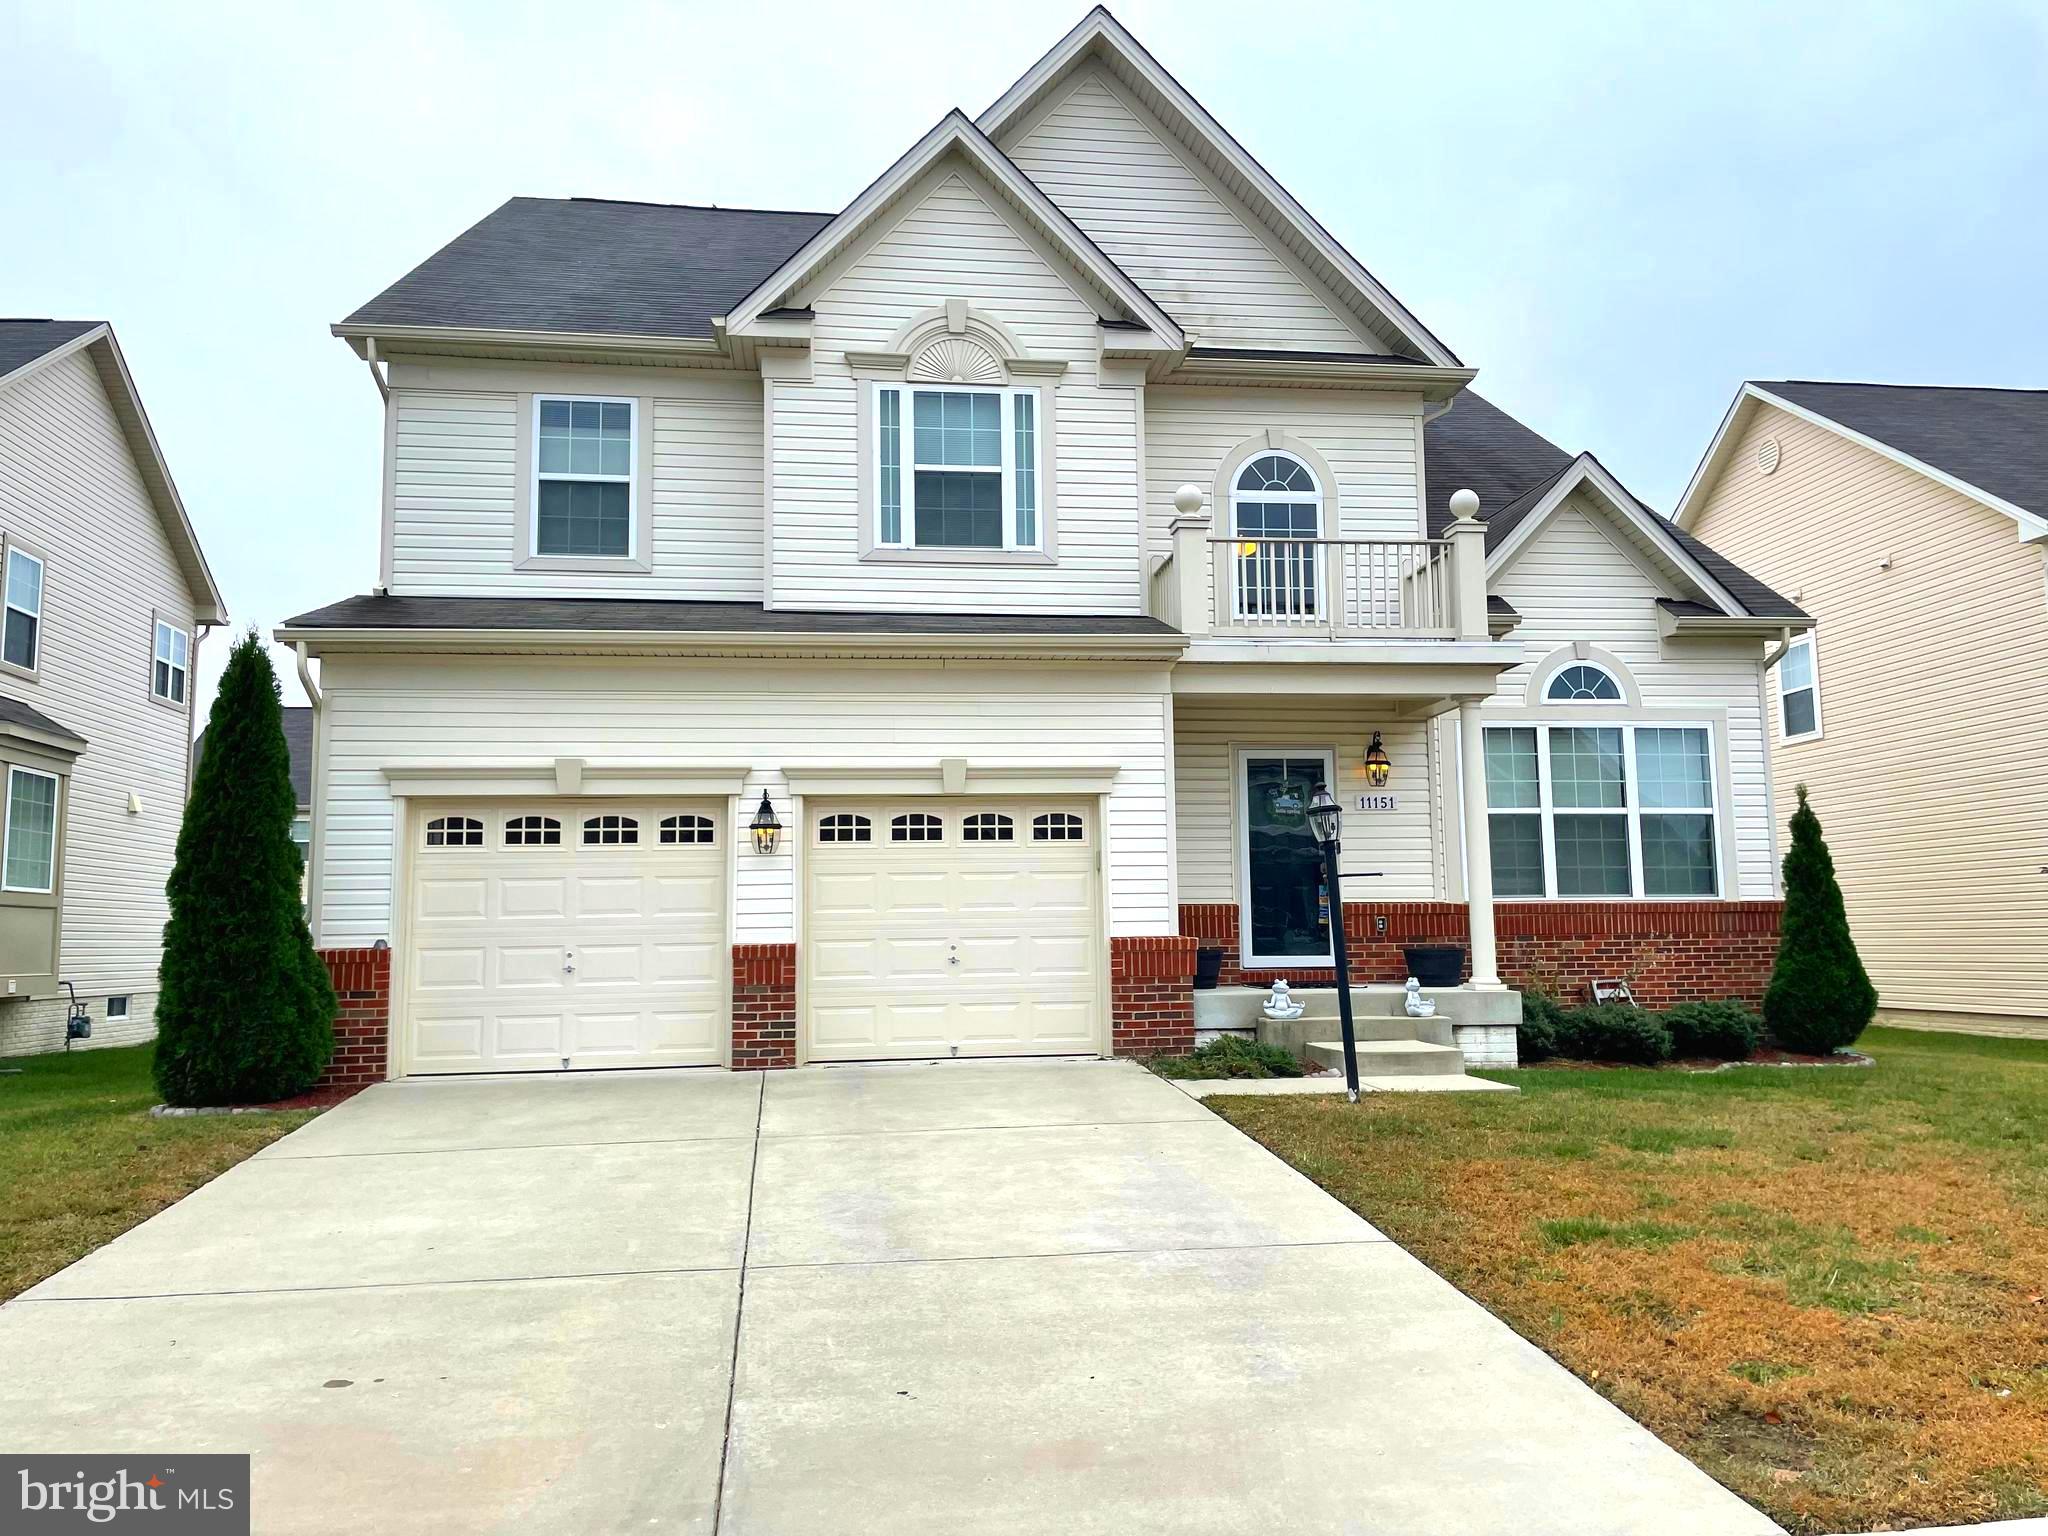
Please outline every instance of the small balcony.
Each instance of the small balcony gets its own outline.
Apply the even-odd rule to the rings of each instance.
[[[1406,700],[1426,709],[1450,708],[1457,698],[1491,694],[1498,673],[1515,662],[1519,648],[1490,636],[1485,591],[1485,528],[1474,518],[1459,519],[1439,538],[1218,536],[1199,510],[1177,516],[1172,526],[1173,548],[1150,572],[1150,611],[1190,637],[1187,651],[1175,671],[1174,692],[1288,695],[1342,693]]]

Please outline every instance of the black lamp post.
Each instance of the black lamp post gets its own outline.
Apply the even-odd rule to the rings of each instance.
[[[1339,864],[1342,811],[1326,784],[1316,784],[1306,813],[1323,859],[1324,879],[1329,892],[1332,917],[1332,945],[1342,1034],[1348,1102],[1356,1103],[1360,1094],[1348,959],[1348,946],[1344,923]]]

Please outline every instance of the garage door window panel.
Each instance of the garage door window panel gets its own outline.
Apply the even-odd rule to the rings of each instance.
[[[1039,842],[1079,842],[1085,840],[1085,825],[1081,817],[1071,813],[1057,812],[1037,815],[1033,820],[1033,840]]]
[[[966,842],[1009,842],[1014,840],[1014,821],[1010,816],[998,813],[977,813],[964,818],[962,825],[962,840]]]
[[[891,823],[891,841],[896,842],[938,842],[943,840],[943,821],[940,817],[925,813],[908,813],[894,817]]]
[[[713,824],[710,818],[699,815],[678,815],[663,818],[659,825],[659,842],[663,845],[707,845],[713,842]]]
[[[637,819],[627,816],[607,814],[588,818],[582,824],[582,843],[587,846],[632,846],[639,844],[639,828]]]
[[[825,844],[854,843],[867,843],[872,841],[872,824],[868,817],[847,813],[836,813],[820,818],[818,842]]]
[[[425,844],[428,849],[482,847],[484,840],[484,827],[481,820],[461,815],[435,817],[427,822],[425,834]]]
[[[561,822],[555,818],[536,815],[526,815],[509,819],[506,826],[504,843],[508,846],[559,846],[562,841]]]

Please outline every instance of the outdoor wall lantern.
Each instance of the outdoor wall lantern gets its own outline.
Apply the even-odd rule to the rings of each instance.
[[[777,847],[782,826],[766,791],[764,791],[760,804],[752,820],[750,829],[757,852],[765,855],[774,853]]]
[[[1374,789],[1384,788],[1389,781],[1392,767],[1390,759],[1384,748],[1381,733],[1375,730],[1364,758],[1365,775],[1369,786]]]
[[[1315,786],[1306,814],[1323,859],[1323,875],[1329,897],[1333,956],[1342,1035],[1348,1102],[1356,1103],[1360,1093],[1348,957],[1348,944],[1345,930],[1339,868],[1342,810],[1325,783]]]

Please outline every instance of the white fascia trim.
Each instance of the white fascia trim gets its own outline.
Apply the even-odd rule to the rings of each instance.
[[[96,369],[113,400],[118,422],[141,477],[178,557],[195,610],[196,624],[223,625],[228,617],[224,597],[215,581],[116,338],[108,324],[102,322],[74,339],[45,353],[0,378],[0,389],[21,382],[79,351],[90,349]]]
[[[1400,363],[1348,363],[1304,358],[1300,360],[1282,359],[1197,358],[1190,356],[1177,359],[1161,376],[1173,382],[1269,382],[1289,385],[1380,390],[1417,389],[1426,400],[1441,401],[1456,397],[1477,375],[1476,369]]]
[[[385,764],[381,770],[394,797],[552,797],[561,793],[560,760],[549,758],[490,763],[430,761]],[[577,794],[585,797],[730,796],[741,793],[749,770],[744,766],[598,760],[580,762]]]
[[[305,643],[313,656],[327,650],[535,652],[560,655],[633,653],[707,655],[758,655],[765,651],[821,655],[946,657],[981,658],[989,655],[1172,662],[1186,647],[1189,639],[1180,633],[1125,635],[1001,635],[840,634],[809,632],[536,630],[343,628],[293,629],[287,626],[273,631],[273,638],[287,647]]]
[[[957,794],[980,795],[1109,794],[1121,767],[1112,762],[1058,763],[994,762],[967,758],[959,789],[948,789],[944,761],[922,761],[891,765],[861,765],[785,768],[784,777],[790,794],[807,798],[885,795]]]
[[[1133,319],[1141,320],[1177,347],[1187,344],[1180,327],[1097,247],[1047,195],[1024,175],[965,114],[954,108],[810,240],[727,313],[713,321],[715,331],[726,336],[749,336],[762,315],[799,286],[943,155],[956,150],[1036,217],[1068,258],[1122,304]]]
[[[1575,489],[1590,484],[1611,506],[1648,537],[1653,544],[1730,618],[1745,619],[1751,616],[1671,535],[1663,519],[1642,506],[1591,454],[1582,453],[1506,540],[1489,554],[1486,567],[1489,579],[1512,562]]]
[[[723,349],[715,339],[643,335],[634,333],[593,333],[421,325],[353,324],[342,322],[329,326],[331,334],[348,342],[358,355],[367,356],[367,347],[358,343],[410,341],[533,349],[589,350],[600,349],[654,353],[723,356]]]
[[[992,138],[1007,127],[1026,102],[1098,44],[1114,52],[1120,61],[1179,111],[1195,131],[1278,211],[1284,220],[1342,274],[1369,308],[1380,313],[1429,361],[1443,367],[1461,367],[1459,359],[1319,224],[1107,10],[1098,5],[976,120],[981,130]]]
[[[1753,383],[1743,384],[1685,492],[1673,520],[1687,529],[1705,498],[1706,489],[1719,475],[1739,421],[1746,422],[1750,413],[1743,407],[1750,401],[1765,404],[1862,447],[1899,466],[1904,467],[2015,521],[2021,542],[2048,541],[2048,517],[2011,502],[1882,441],[1850,428],[1834,419],[1768,391]]]
[[[1762,639],[1777,639],[1786,633],[1801,634],[1813,629],[1815,624],[1812,618],[1675,615],[1661,608],[1657,611],[1660,635],[1667,637],[1681,635],[1752,636]]]

